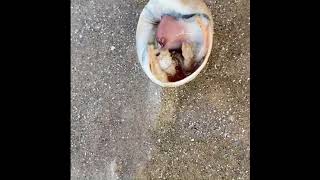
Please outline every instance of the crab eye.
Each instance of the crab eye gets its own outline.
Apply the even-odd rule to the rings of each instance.
[[[158,39],[158,43],[159,43],[161,47],[164,47],[166,43],[166,42],[165,38],[161,37],[163,38]]]

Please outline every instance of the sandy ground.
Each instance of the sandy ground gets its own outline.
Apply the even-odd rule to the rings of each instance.
[[[213,15],[215,36],[213,47],[207,67],[192,82],[177,88],[162,88],[151,82],[145,74],[138,63],[135,46],[135,32],[140,12],[148,1],[136,0],[71,0],[71,85],[71,179],[102,179],[106,180],[123,179],[249,179],[250,123],[249,111],[250,81],[249,77],[250,71],[250,37],[249,0],[205,0]]]

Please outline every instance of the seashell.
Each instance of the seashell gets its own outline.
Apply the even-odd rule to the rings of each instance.
[[[211,52],[213,40],[213,21],[210,11],[202,0],[150,0],[141,13],[138,22],[136,34],[136,42],[138,58],[141,65],[147,76],[155,83],[163,87],[176,87],[189,82],[195,78],[205,66],[209,58]]]

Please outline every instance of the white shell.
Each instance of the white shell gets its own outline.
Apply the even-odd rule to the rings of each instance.
[[[141,65],[144,71],[149,78],[155,83],[163,87],[176,87],[184,84],[189,82],[195,78],[205,66],[209,58],[212,49],[213,37],[213,23],[212,16],[209,10],[205,4],[202,0],[150,0],[141,13],[139,19],[137,27],[136,36],[136,42],[138,58]],[[183,79],[175,82],[162,82],[156,78],[152,73],[150,69],[148,55],[147,47],[150,42],[154,41],[155,37],[155,30],[154,23],[159,22],[162,15],[167,14],[173,14],[171,13],[183,14],[181,15],[196,14],[206,14],[209,18],[209,33],[208,38],[209,45],[206,54],[202,63],[195,72]]]

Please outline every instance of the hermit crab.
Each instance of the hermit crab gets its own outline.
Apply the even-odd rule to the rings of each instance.
[[[139,62],[147,76],[155,83],[163,87],[177,87],[193,80],[205,66],[209,58],[212,47],[213,39],[213,22],[211,14],[205,3],[201,0],[150,0],[140,14],[136,32],[136,45]]]

